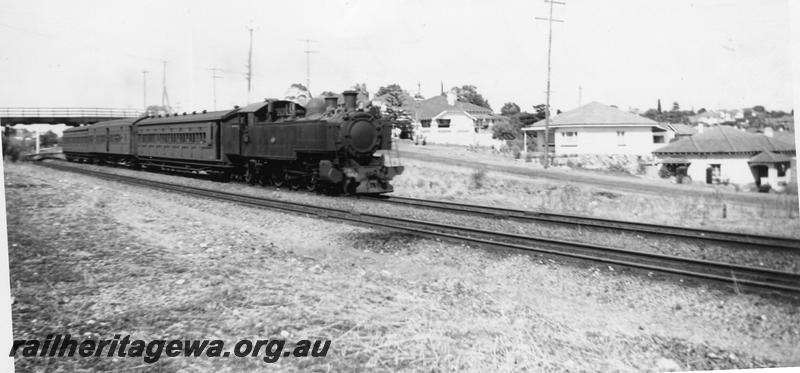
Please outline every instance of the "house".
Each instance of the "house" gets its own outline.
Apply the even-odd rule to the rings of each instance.
[[[443,144],[489,146],[499,147],[503,145],[503,140],[493,138],[492,125],[507,120],[507,118],[493,114],[491,110],[468,102],[457,101],[454,93],[450,92],[445,96],[437,96],[424,100],[415,102],[409,109],[414,120],[414,133],[416,139],[423,139],[428,143]]]
[[[755,183],[758,187],[766,183],[777,190],[792,180],[790,163],[796,155],[794,140],[788,136],[780,139],[765,135],[738,130],[729,126],[718,126],[703,131],[690,137],[684,138],[655,150],[652,154],[660,159],[665,167],[671,170],[678,166],[688,166],[686,174],[696,182],[701,181],[707,184],[727,183],[744,184]]]
[[[732,123],[736,121],[737,117],[736,111],[720,110],[716,111],[711,109],[711,111],[707,111],[688,117],[690,122],[695,125],[704,125],[708,127],[715,126],[725,123]],[[740,115],[742,119],[744,115]]]
[[[686,137],[692,136],[699,131],[692,126],[680,123],[665,123],[664,126],[668,129],[667,136],[668,142],[676,141]]]
[[[597,102],[593,102],[557,115],[551,118],[551,122],[549,126],[549,150],[556,155],[595,154],[611,155],[616,154],[639,155],[649,155],[654,149],[667,142],[667,128],[653,120],[634,114]],[[523,129],[525,136],[529,134],[535,137],[536,151],[544,151],[544,142],[545,120],[541,120]]]

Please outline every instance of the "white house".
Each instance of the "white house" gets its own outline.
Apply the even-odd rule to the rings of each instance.
[[[655,150],[653,154],[671,171],[678,166],[687,166],[687,174],[696,182],[711,184],[728,182],[738,184],[754,183],[758,185],[767,184],[776,189],[780,189],[782,185],[788,184],[792,179],[790,166],[792,159],[796,154],[794,142],[776,138],[762,134],[745,132],[729,126],[718,126],[677,141]]]
[[[416,102],[412,108],[414,120],[414,130],[415,138],[424,140],[428,143],[462,145],[467,146],[472,145],[501,147],[504,142],[499,139],[493,139],[491,126],[500,121],[508,120],[504,117],[493,115],[490,109],[484,108],[470,103],[457,101],[455,95],[451,92],[444,96],[436,96],[426,100]]]
[[[667,129],[653,120],[596,102],[592,102],[575,109],[557,115],[551,118],[548,143],[549,151],[557,155],[596,154],[614,154],[649,155],[656,148],[667,142]],[[536,151],[544,151],[545,120],[541,120],[523,129],[525,136],[529,134],[535,137]]]

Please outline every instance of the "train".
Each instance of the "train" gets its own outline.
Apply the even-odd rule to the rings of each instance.
[[[64,130],[62,149],[67,161],[122,165],[138,169],[147,169],[210,175],[223,181],[242,180],[250,184],[288,186],[294,189],[350,194],[381,194],[393,192],[391,180],[403,172],[403,166],[390,164],[385,157],[392,148],[391,133],[393,123],[381,117],[379,112],[356,106],[357,91],[344,91],[341,105],[338,97],[314,98],[304,105],[288,100],[270,99],[230,110],[160,115],[147,115],[137,118],[112,120]]]

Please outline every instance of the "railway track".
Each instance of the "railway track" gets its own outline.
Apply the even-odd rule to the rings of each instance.
[[[444,211],[509,219],[527,222],[537,221],[628,232],[712,241],[739,245],[744,244],[760,248],[774,248],[794,250],[800,250],[800,239],[785,237],[768,236],[734,232],[728,232],[684,227],[668,226],[636,222],[615,220],[576,215],[502,208],[482,205],[464,204],[445,201],[427,200],[405,197],[388,196],[384,197],[366,197],[388,203],[435,209]]]
[[[378,227],[436,238],[519,250],[528,252],[572,258],[700,279],[717,281],[742,289],[752,289],[761,292],[800,293],[800,274],[712,261],[683,258],[570,241],[503,233],[459,226],[374,214],[360,213],[344,209],[326,207],[281,200],[250,196],[113,174],[56,164],[49,162],[41,165],[58,170],[78,173],[137,186],[141,186],[257,207],[310,215],[372,227]]]

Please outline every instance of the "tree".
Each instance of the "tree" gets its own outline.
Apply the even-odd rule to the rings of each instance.
[[[58,135],[53,132],[52,130],[48,130],[47,132],[39,136],[40,146],[43,147],[50,147],[54,146],[58,144]]]
[[[472,104],[486,108],[491,110],[491,107],[489,103],[477,90],[476,86],[470,85],[465,85],[460,88],[458,87],[453,87],[452,91],[456,94],[459,101],[472,103]]]
[[[501,115],[506,116],[510,116],[514,115],[519,114],[521,110],[519,106],[516,104],[512,102],[507,102],[509,103],[505,103],[501,109]]]
[[[308,90],[303,84],[299,83],[293,83],[287,90],[284,96],[285,99],[295,101],[303,105],[304,105],[312,98],[311,94]]]
[[[518,126],[514,125],[520,122],[517,119],[517,123],[507,122],[501,122],[496,124],[492,126],[493,138],[505,140],[512,140],[516,139],[519,135],[520,131]]]
[[[367,89],[366,83],[357,83],[351,88],[354,90],[365,97],[367,99],[369,99],[369,93]]]
[[[536,117],[535,121],[546,119],[546,112],[547,106],[544,104],[534,105],[534,109],[536,112],[534,116]]]
[[[752,108],[754,112],[762,113],[766,112],[765,107],[762,105],[757,105]]]
[[[404,105],[407,101],[406,97],[409,97],[408,93],[404,90],[397,84],[391,84],[384,87],[380,87],[376,93],[376,97],[382,97],[386,102],[392,106],[399,107]]]

